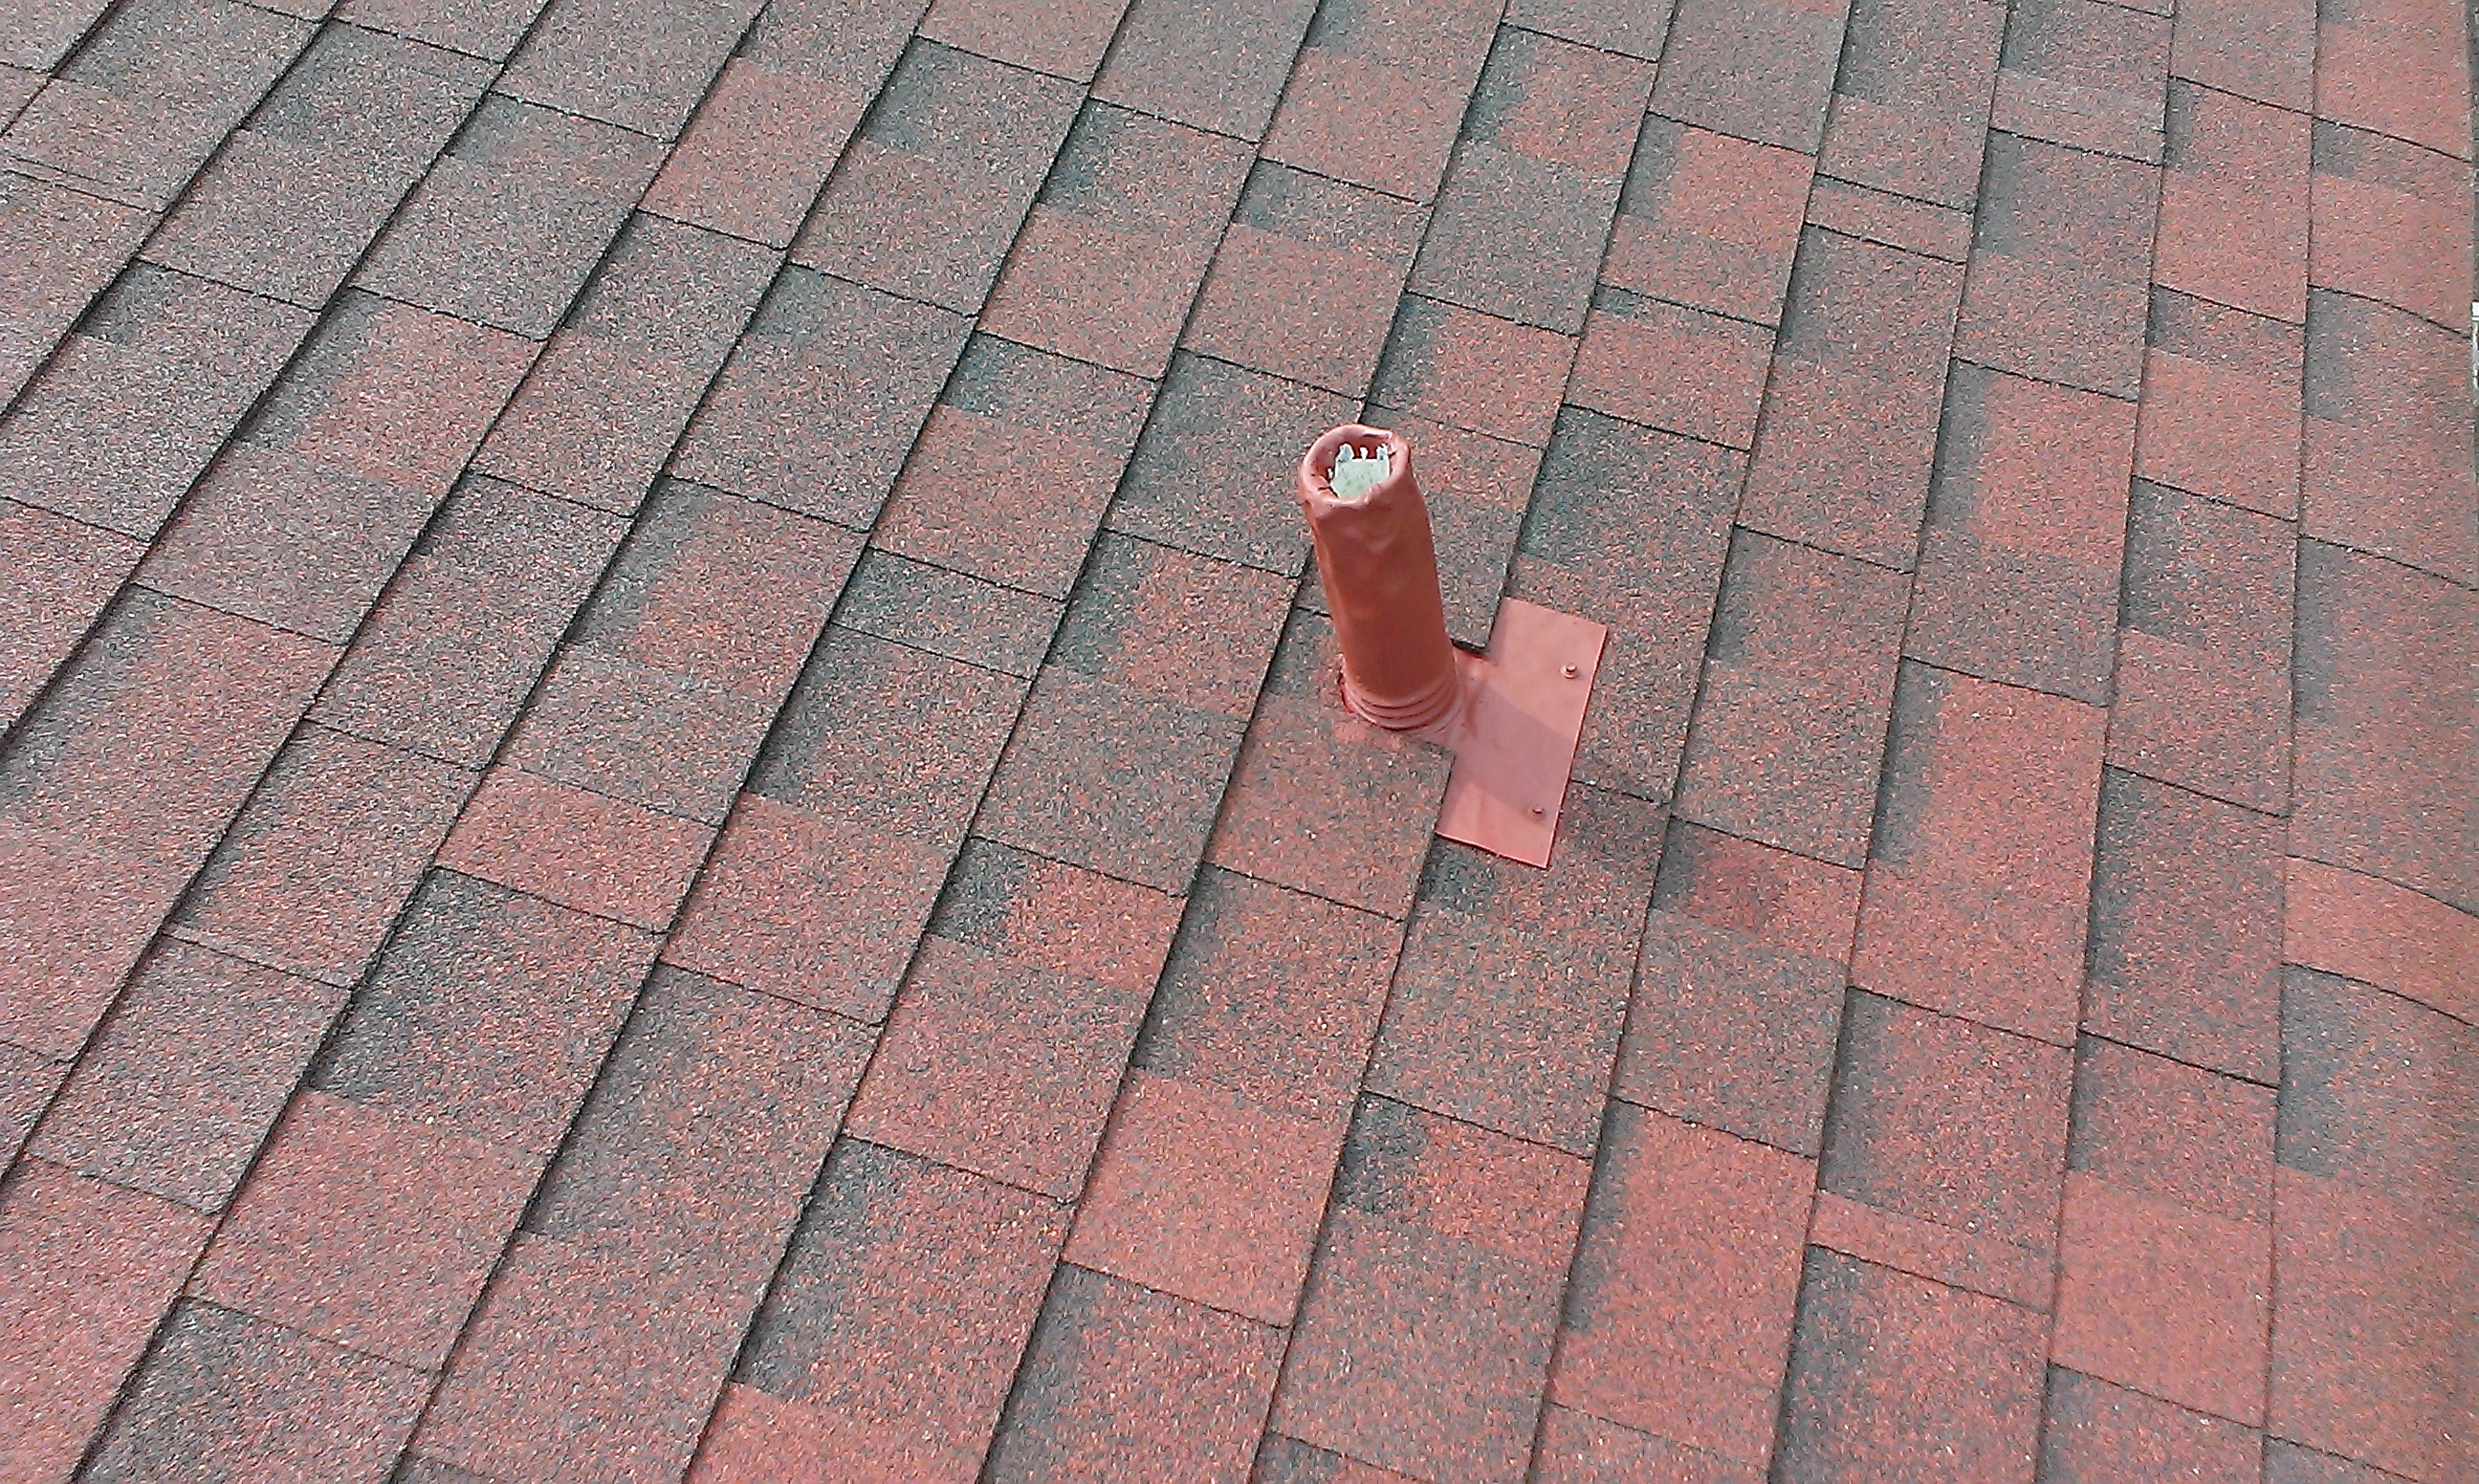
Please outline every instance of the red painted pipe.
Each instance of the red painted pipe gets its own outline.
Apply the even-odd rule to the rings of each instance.
[[[1310,447],[1299,468],[1298,484],[1342,654],[1344,702],[1368,722],[1395,730],[1418,729],[1449,720],[1464,700],[1461,672],[1445,629],[1433,538],[1423,500],[1414,478],[1408,443],[1395,432],[1348,423],[1328,431]],[[1337,456],[1347,446],[1363,450],[1382,447],[1391,458],[1391,473],[1357,499],[1338,497],[1333,482]]]

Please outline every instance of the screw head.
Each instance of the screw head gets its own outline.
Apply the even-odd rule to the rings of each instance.
[[[1542,816],[1546,815],[1546,809],[1540,806],[1534,806],[1530,807],[1530,813],[1535,816]]]
[[[1573,664],[1567,664],[1562,667],[1562,674],[1567,678],[1575,678],[1578,674],[1578,667]]]

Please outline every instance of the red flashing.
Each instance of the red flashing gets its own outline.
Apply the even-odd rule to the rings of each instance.
[[[1468,700],[1450,736],[1440,739],[1457,755],[1435,830],[1439,834],[1539,868],[1547,866],[1586,710],[1607,630],[1597,623],[1509,598],[1498,608],[1488,655],[1463,655]]]

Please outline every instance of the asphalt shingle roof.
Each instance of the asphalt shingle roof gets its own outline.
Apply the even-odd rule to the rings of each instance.
[[[2438,0],[15,0],[0,25],[0,1480],[1136,1482],[1247,1484],[2230,1480],[2455,1484],[2479,1471],[2479,522],[2467,370],[2472,210],[2466,14]],[[1539,872],[1432,837],[1448,757],[1348,718],[1291,472],[1312,437],[1352,419],[1402,430],[1418,453],[1455,636],[1479,645],[1507,595],[1610,626],[1554,863]]]

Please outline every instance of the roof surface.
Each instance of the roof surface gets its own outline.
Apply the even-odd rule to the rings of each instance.
[[[1689,0],[18,0],[0,30],[0,1480],[936,1481],[2372,1481],[2478,1478],[2479,532],[2466,368],[2471,205],[2464,12],[2449,1]],[[1311,437],[1355,416],[1407,434],[1433,507],[1454,632],[1476,645],[1507,594],[1611,627],[1554,866],[1541,873],[1431,838],[1448,759],[1349,720],[1289,473]]]

